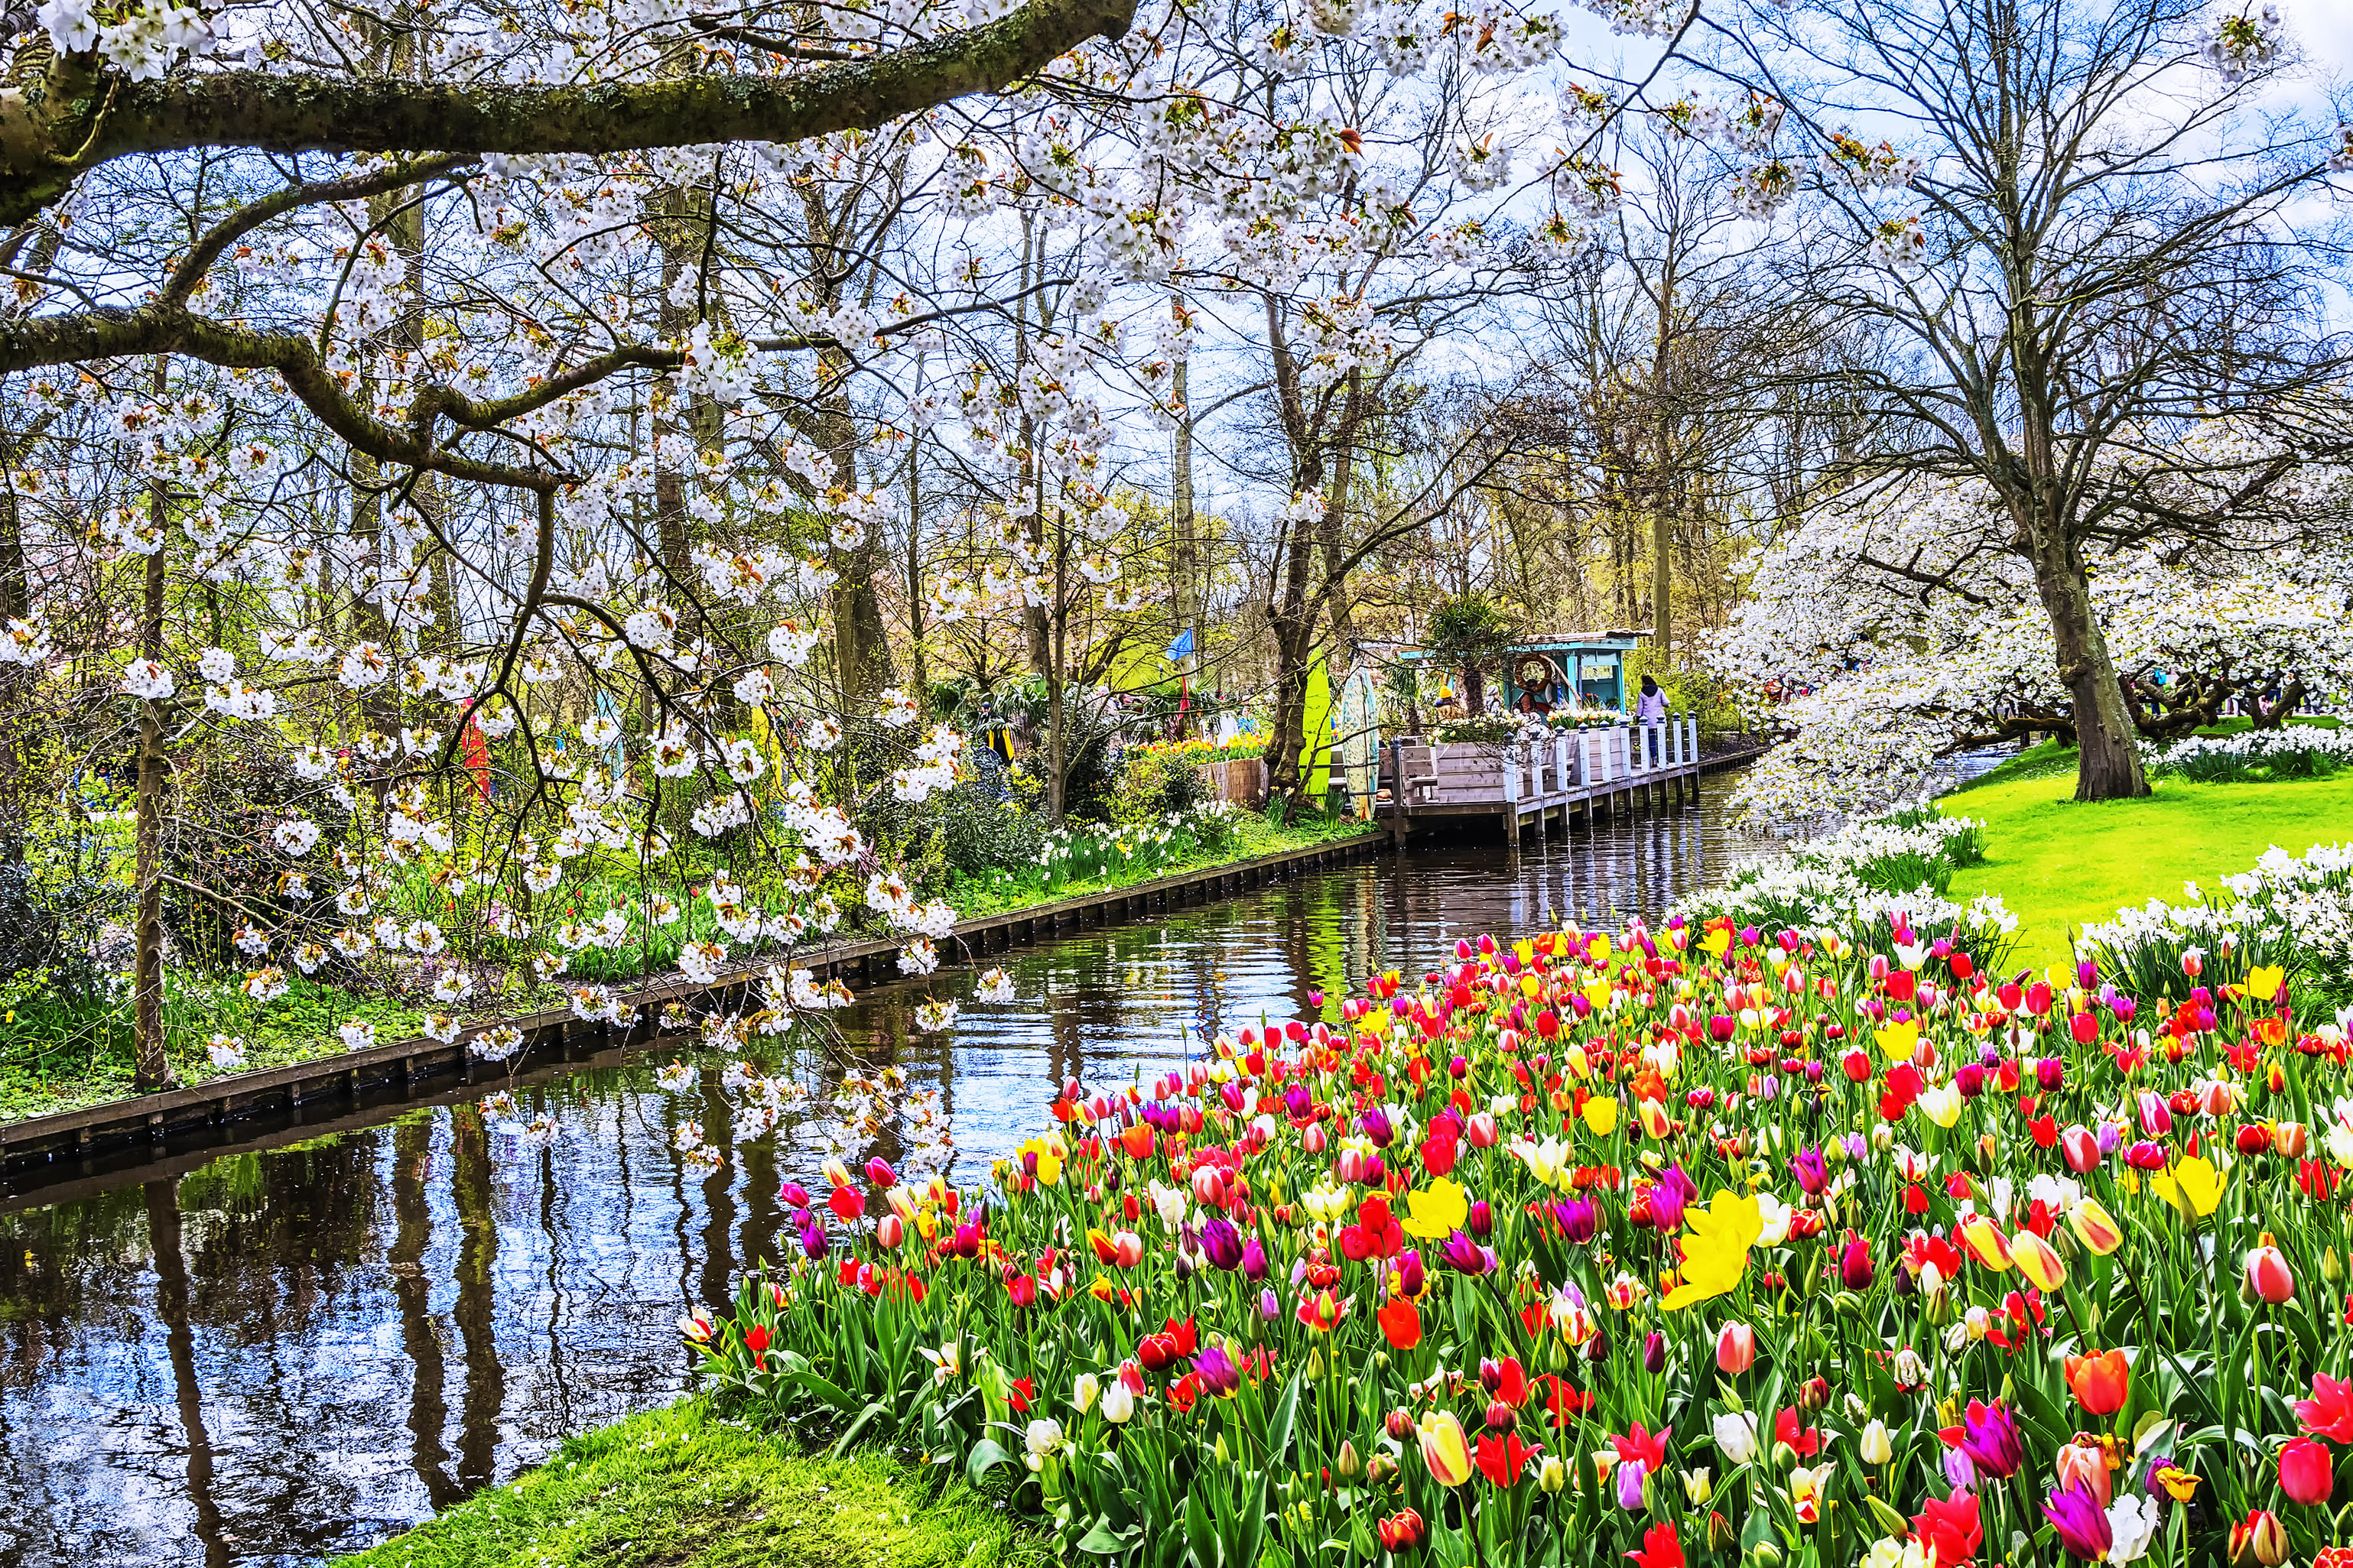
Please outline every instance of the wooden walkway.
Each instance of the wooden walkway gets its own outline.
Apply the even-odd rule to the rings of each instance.
[[[192,1165],[253,1136],[252,1120],[267,1116],[278,1124],[276,1142],[370,1123],[389,1105],[446,1103],[484,1089],[592,1061],[613,1061],[663,1037],[658,1018],[665,1003],[683,1002],[699,1013],[754,1007],[766,961],[704,985],[681,979],[626,994],[639,1020],[626,1030],[579,1020],[565,1009],[505,1019],[526,1037],[518,1056],[494,1067],[479,1063],[464,1044],[417,1038],[208,1080],[202,1084],[0,1124],[0,1194],[97,1174],[95,1162],[142,1169],[173,1139]],[[1300,871],[1377,854],[1388,840],[1369,833],[960,922],[942,945],[944,962],[969,961],[1088,925],[1107,924],[1284,879]],[[791,965],[808,968],[817,979],[871,986],[901,978],[895,963],[903,938],[846,942],[791,955]],[[469,1035],[479,1034],[488,1020],[469,1023]]]
[[[1557,731],[1532,742],[1431,743],[1402,739],[1384,747],[1376,813],[1398,843],[1415,827],[1485,821],[1514,842],[1525,832],[1565,831],[1573,815],[1589,822],[1652,799],[1686,799],[1703,773],[1750,759],[1753,751],[1701,757],[1696,721],[1686,717],[1658,724]]]

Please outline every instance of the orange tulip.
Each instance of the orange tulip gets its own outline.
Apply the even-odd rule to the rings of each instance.
[[[2065,1357],[2063,1375],[2072,1392],[2088,1414],[2108,1416],[2123,1407],[2129,1397],[2130,1366],[2123,1350],[2111,1350]]]
[[[1422,1328],[1419,1313],[1414,1302],[1401,1297],[1393,1300],[1377,1312],[1377,1320],[1385,1338],[1391,1346],[1399,1351],[1412,1350],[1421,1341]]]

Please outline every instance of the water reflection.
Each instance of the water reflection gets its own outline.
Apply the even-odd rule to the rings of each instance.
[[[644,1062],[553,1076],[521,1091],[528,1110],[558,1109],[566,1134],[550,1150],[526,1152],[489,1131],[471,1100],[385,1113],[384,1123],[209,1160],[182,1173],[132,1171],[66,1203],[18,1195],[0,1216],[0,1460],[16,1506],[0,1515],[0,1564],[297,1563],[366,1545],[535,1460],[564,1436],[670,1398],[686,1370],[670,1327],[681,1310],[726,1304],[738,1269],[778,1251],[779,1182],[813,1178],[814,1145],[788,1121],[706,1176],[674,1149],[673,1133],[690,1117],[722,1148],[732,1145],[731,1106],[712,1072],[698,1097],[661,1095]],[[1514,851],[1488,838],[1419,841],[1407,856],[1339,868],[1234,899],[1001,956],[1021,993],[1015,1005],[967,1009],[949,1036],[914,1032],[914,986],[887,988],[840,1016],[849,1043],[941,1093],[970,1178],[1029,1130],[1063,1078],[1110,1085],[1180,1063],[1207,1034],[1305,1012],[1313,991],[1337,996],[1373,967],[1430,968],[1463,932],[1526,931],[1559,918],[1608,926],[1715,880],[1748,850],[1715,827],[1703,803],[1621,819]],[[778,1065],[807,1079],[825,1070],[814,1053]]]

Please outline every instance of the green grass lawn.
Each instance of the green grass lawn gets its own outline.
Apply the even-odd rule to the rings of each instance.
[[[1153,868],[1068,880],[1058,889],[1049,890],[1035,883],[1012,883],[991,887],[976,882],[963,884],[948,896],[962,919],[976,919],[1277,853],[1378,832],[1375,824],[1354,817],[1305,815],[1280,825],[1259,813],[1246,810],[1236,815],[1231,844],[1220,850],[1203,849]]]
[[[1938,802],[1945,812],[1987,821],[1987,862],[1955,873],[1951,893],[1960,899],[1995,891],[2020,920],[2018,962],[2043,964],[2071,961],[2070,928],[2111,918],[2118,908],[2156,898],[2182,902],[2185,879],[2219,891],[2221,876],[2248,869],[2273,845],[2299,856],[2316,845],[2353,839],[2353,772],[2316,780],[2207,785],[2167,777],[2155,781],[2155,795],[2146,799],[2100,803],[2074,802],[2073,754],[2045,746],[2004,764],[2004,770]]]
[[[358,1555],[338,1559],[331,1568],[987,1568],[995,1564],[1044,1564],[1051,1560],[999,1510],[956,1483],[939,1494],[932,1481],[871,1449],[839,1460],[805,1456],[781,1437],[712,1418],[703,1403],[691,1401],[636,1416],[567,1442],[546,1464]]]

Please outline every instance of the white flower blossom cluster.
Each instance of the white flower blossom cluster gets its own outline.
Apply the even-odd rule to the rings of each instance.
[[[2238,983],[2257,964],[2273,964],[2319,983],[2331,994],[2353,994],[2353,843],[2318,846],[2299,858],[2274,846],[2250,871],[2223,878],[2226,895],[2202,895],[2195,884],[2184,884],[2189,903],[2176,905],[2158,900],[2118,910],[2115,920],[2086,925],[2077,935],[2076,952],[2116,973],[2149,971],[2153,980],[2170,969],[2175,988],[2184,984],[2179,967],[2180,954],[2194,951],[2207,963],[2202,978],[2210,984]]]
[[[1676,910],[1693,922],[1721,916],[1770,933],[1784,929],[1832,931],[1854,940],[1880,939],[1898,923],[1929,938],[1957,931],[1975,942],[1998,940],[2015,931],[2018,921],[1996,894],[1957,902],[1943,890],[1960,858],[1970,855],[1984,825],[1969,818],[1914,812],[1896,817],[1867,819],[1736,872],[1723,886],[1690,897]]]

